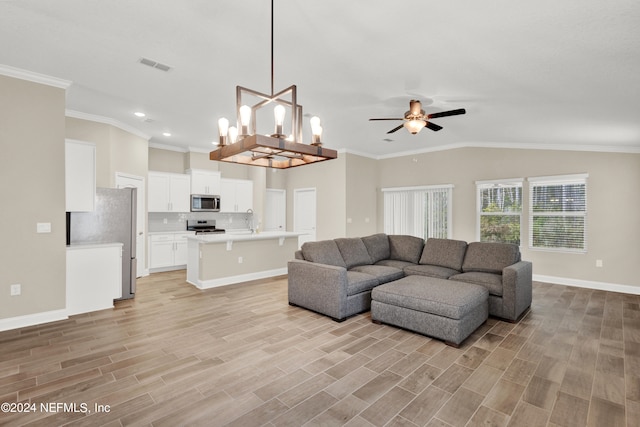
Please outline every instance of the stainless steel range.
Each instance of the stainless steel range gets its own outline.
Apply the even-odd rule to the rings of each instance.
[[[223,229],[216,228],[216,220],[187,220],[187,225],[186,229],[189,231],[194,231],[198,234],[221,233],[225,233],[225,230]]]

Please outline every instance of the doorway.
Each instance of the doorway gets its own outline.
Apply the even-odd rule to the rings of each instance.
[[[136,277],[141,277],[147,275],[145,267],[146,263],[145,253],[145,245],[146,241],[145,237],[146,223],[146,212],[145,179],[142,177],[116,172],[116,188],[137,188],[136,227],[137,232],[136,241],[136,252],[137,266]]]
[[[306,233],[299,236],[298,241],[299,248],[304,243],[308,241],[316,241],[316,188],[305,188],[301,189],[294,189],[294,232]]]
[[[286,190],[282,189],[266,189],[264,228],[265,231],[286,231]]]

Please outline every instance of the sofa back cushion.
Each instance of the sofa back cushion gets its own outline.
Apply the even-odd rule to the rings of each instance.
[[[408,235],[389,235],[390,259],[404,261],[418,264],[424,245],[424,240],[420,238]]]
[[[462,267],[466,250],[467,250],[467,243],[464,241],[448,239],[428,238],[425,244],[419,263],[444,267],[459,271],[462,271]]]
[[[301,250],[305,260],[316,263],[338,266],[346,268],[346,265],[343,259],[336,243],[332,240],[324,240],[326,241],[306,242],[302,245]]]
[[[518,245],[507,243],[483,242],[473,242],[468,244],[462,267],[463,272],[481,272],[501,274],[504,268],[517,262],[521,259]]]
[[[371,258],[361,238],[337,238],[335,241],[337,246],[348,269],[358,266],[372,264]]]
[[[371,263],[374,264],[382,260],[390,259],[390,251],[389,240],[387,235],[383,233],[379,233],[370,236],[364,237],[361,239],[366,248],[369,255],[371,259]]]

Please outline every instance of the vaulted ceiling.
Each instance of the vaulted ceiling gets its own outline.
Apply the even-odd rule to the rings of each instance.
[[[540,0],[532,3],[501,0],[419,1],[275,0],[275,91],[295,84],[305,115],[322,117],[324,146],[379,157],[460,146],[532,147],[640,152],[640,3],[636,0]],[[151,143],[203,150],[215,149],[211,142],[217,139],[217,118],[224,116],[234,120],[236,84],[263,92],[270,92],[270,2],[266,0],[122,0],[0,0],[0,64],[73,81],[67,93],[67,110],[109,118],[149,135]],[[427,113],[466,107],[467,114],[433,120],[445,129],[437,132],[426,129],[414,136],[403,129],[388,136],[386,132],[402,122],[368,122],[370,117],[402,117],[412,98],[420,99]],[[144,57],[172,67],[168,73],[139,63]],[[148,114],[143,120],[134,116],[135,110]]]

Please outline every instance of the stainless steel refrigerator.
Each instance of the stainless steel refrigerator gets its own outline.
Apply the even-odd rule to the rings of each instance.
[[[96,188],[95,208],[94,212],[71,212],[69,219],[69,244],[111,243],[118,242],[123,244],[122,265],[122,299],[133,299],[136,289],[136,274],[137,270],[136,249],[136,205],[137,190],[133,188],[116,189],[110,188]]]

